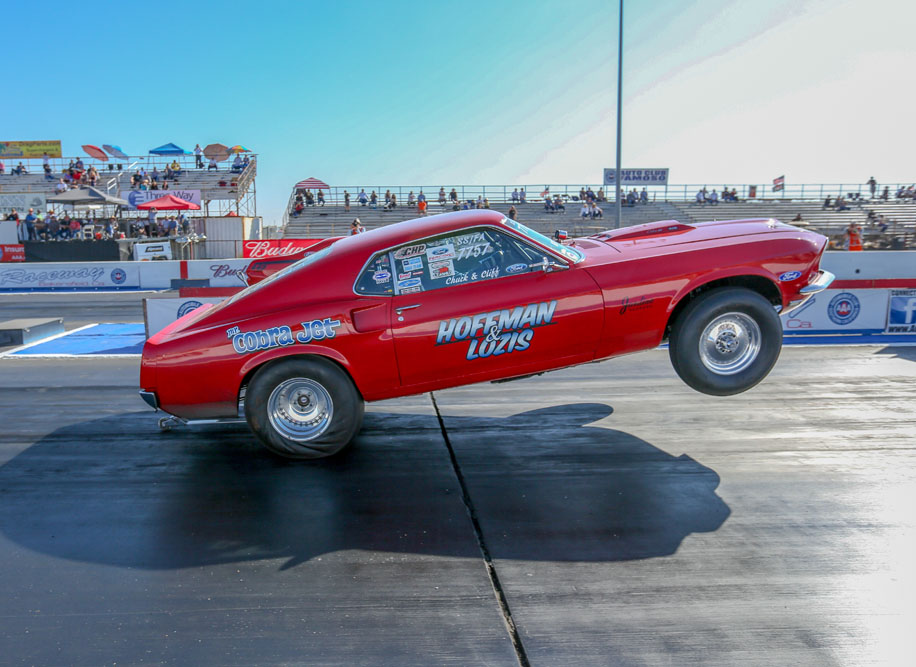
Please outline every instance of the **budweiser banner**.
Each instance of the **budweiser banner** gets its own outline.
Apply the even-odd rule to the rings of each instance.
[[[298,253],[317,243],[320,239],[275,239],[271,240],[252,240],[243,242],[243,257],[255,259],[272,258],[282,257]]]

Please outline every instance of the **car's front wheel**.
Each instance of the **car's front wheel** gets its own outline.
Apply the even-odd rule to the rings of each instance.
[[[364,407],[362,398],[347,374],[332,362],[313,357],[282,360],[269,364],[258,371],[248,385],[245,398],[245,411],[248,424],[266,447],[280,456],[298,459],[310,459],[330,456],[340,451],[350,443],[361,426]]]
[[[713,395],[730,395],[745,391],[760,382],[770,371],[778,359],[782,344],[782,326],[773,305],[759,293],[745,288],[725,287],[711,290],[694,299],[678,317],[673,326],[669,341],[669,354],[675,370],[685,383],[700,392]]]

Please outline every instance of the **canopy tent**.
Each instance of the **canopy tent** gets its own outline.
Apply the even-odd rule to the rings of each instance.
[[[144,210],[154,209],[161,210],[200,210],[200,206],[191,202],[179,198],[173,195],[169,194],[162,197],[142,203],[137,205],[137,209]]]
[[[325,189],[330,190],[330,187],[322,181],[313,177],[301,181],[296,184],[295,189]]]
[[[76,205],[102,205],[107,204],[114,205],[127,206],[128,202],[123,199],[109,195],[93,187],[88,187],[79,189],[69,190],[60,194],[47,198],[47,202],[51,203]]]
[[[207,145],[203,150],[203,154],[208,158],[219,162],[228,159],[229,155],[229,150],[224,144],[217,143]]]
[[[102,148],[106,151],[113,157],[121,159],[128,159],[129,156],[123,152],[123,151],[119,146],[115,145],[103,144]]]
[[[98,147],[94,145],[82,145],[81,147],[89,156],[102,161],[108,161],[108,156],[103,150]]]
[[[148,153],[158,155],[186,155],[191,153],[185,150],[173,143],[168,143],[150,150]]]

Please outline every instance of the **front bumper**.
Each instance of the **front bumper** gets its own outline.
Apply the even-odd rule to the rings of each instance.
[[[148,405],[154,409],[159,410],[159,403],[157,395],[153,392],[141,390],[139,392],[140,396]]]
[[[828,271],[821,270],[816,278],[806,286],[800,289],[799,293],[807,297],[820,292],[828,288],[835,279],[835,275]]]

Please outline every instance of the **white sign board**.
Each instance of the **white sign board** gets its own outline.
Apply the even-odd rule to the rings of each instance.
[[[40,289],[78,290],[115,289],[139,289],[139,266],[131,262],[88,262],[48,263],[31,263],[15,266],[4,265],[0,270],[0,291],[8,290],[12,291]]]
[[[171,250],[171,244],[167,238],[157,242],[146,242],[133,244],[133,254],[134,260],[141,261],[159,260],[163,259],[170,260],[173,258]]]
[[[815,334],[822,333],[833,334],[846,333],[879,332],[884,330],[887,316],[888,300],[887,289],[850,289],[848,290],[826,290],[814,296],[799,308],[787,316],[782,317],[784,332],[788,334]]]
[[[35,212],[44,214],[47,210],[46,194],[28,193],[15,193],[13,194],[0,194],[0,212],[4,217],[11,212],[14,207],[18,211],[21,220],[25,217],[29,208],[33,208]],[[9,185],[3,188],[8,189]]]
[[[247,287],[247,268],[252,259],[237,259],[195,260],[188,262],[188,279],[208,279],[210,287]]]
[[[214,304],[222,302],[226,297],[216,298],[190,297],[192,298],[144,298],[144,314],[147,339],[180,318],[204,304]]]
[[[644,168],[642,169],[621,169],[621,185],[667,186],[669,169],[665,168],[651,169]],[[614,185],[616,177],[616,169],[612,168],[605,168],[603,180],[604,185]]]
[[[137,210],[138,205],[167,195],[171,195],[188,202],[195,204],[200,208],[201,202],[201,190],[174,190],[170,189],[153,191],[145,190],[132,190],[122,191],[120,196],[128,202],[128,208],[131,210]]]

